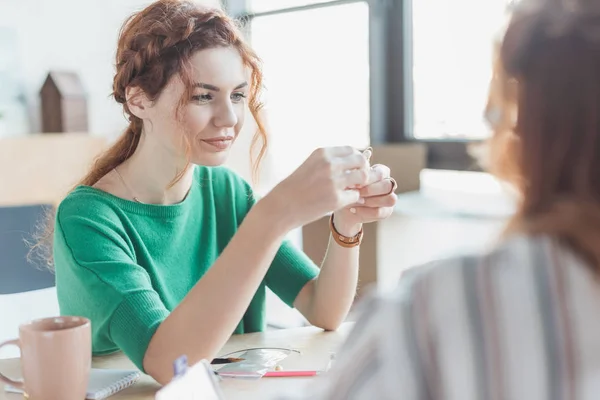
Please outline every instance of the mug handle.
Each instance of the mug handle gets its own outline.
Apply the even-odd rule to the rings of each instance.
[[[22,382],[11,379],[7,377],[0,372],[0,381],[1,381],[14,387],[23,390],[24,386]],[[5,346],[12,345],[16,346],[20,348],[20,344],[18,339],[13,339],[0,344],[0,349]]]

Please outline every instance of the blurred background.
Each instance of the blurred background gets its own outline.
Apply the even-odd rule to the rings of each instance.
[[[367,226],[361,253],[360,295],[371,286],[386,290],[394,286],[403,270],[444,256],[482,249],[493,243],[513,208],[513,200],[502,185],[481,169],[475,155],[485,152],[485,139],[491,135],[483,116],[491,73],[493,46],[507,15],[508,0],[370,0],[366,1],[272,0],[231,0],[224,2],[205,0],[199,2],[223,7],[233,16],[244,21],[245,34],[264,62],[266,93],[266,116],[271,136],[268,154],[256,190],[263,194],[291,172],[317,147],[346,144],[360,148],[374,146],[373,162],[388,164],[399,184],[397,212],[387,221]],[[15,336],[18,323],[34,317],[57,314],[52,275],[27,265],[24,241],[33,230],[43,208],[55,206],[86,170],[97,154],[119,136],[127,124],[120,107],[110,96],[117,36],[124,19],[151,1],[131,0],[0,0],[0,341]],[[324,219],[292,233],[289,237],[318,263],[322,259],[329,230]],[[250,181],[249,143],[255,128],[249,122],[228,164]],[[305,321],[271,295],[269,315],[271,328],[303,325]]]

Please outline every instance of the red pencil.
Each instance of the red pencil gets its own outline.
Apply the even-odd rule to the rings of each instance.
[[[306,377],[319,375],[322,371],[314,371],[307,370],[303,371],[270,371],[266,373],[263,377]]]

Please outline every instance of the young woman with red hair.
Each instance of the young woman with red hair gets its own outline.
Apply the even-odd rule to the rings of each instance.
[[[259,161],[266,149],[266,135],[259,111],[262,78],[259,59],[244,41],[235,23],[219,10],[204,8],[190,1],[159,0],[133,16],[123,25],[118,44],[113,94],[129,119],[129,127],[111,149],[101,156],[87,176],[60,204],[48,237],[53,239],[53,260],[61,313],[91,318],[94,354],[104,354],[122,350],[135,364],[162,384],[172,379],[172,362],[185,353],[191,363],[213,358],[232,334],[260,331],[265,328],[265,298],[267,286],[289,305],[297,308],[313,325],[335,330],[345,318],[354,299],[358,274],[358,253],[363,223],[389,217],[396,200],[393,181],[386,166],[370,166],[364,154],[350,147],[318,148],[299,168],[262,199],[255,198],[249,185],[236,174],[222,166],[242,127],[247,107],[258,124]],[[289,231],[331,213],[332,234],[326,258],[319,270],[305,255],[283,239]]]

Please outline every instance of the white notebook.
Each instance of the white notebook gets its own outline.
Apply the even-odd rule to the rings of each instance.
[[[90,374],[86,399],[91,400],[101,400],[111,396],[120,391],[136,383],[139,379],[141,375],[139,371],[131,370],[99,369],[92,368]],[[5,389],[6,392],[19,393],[23,393],[20,389],[7,385]]]

